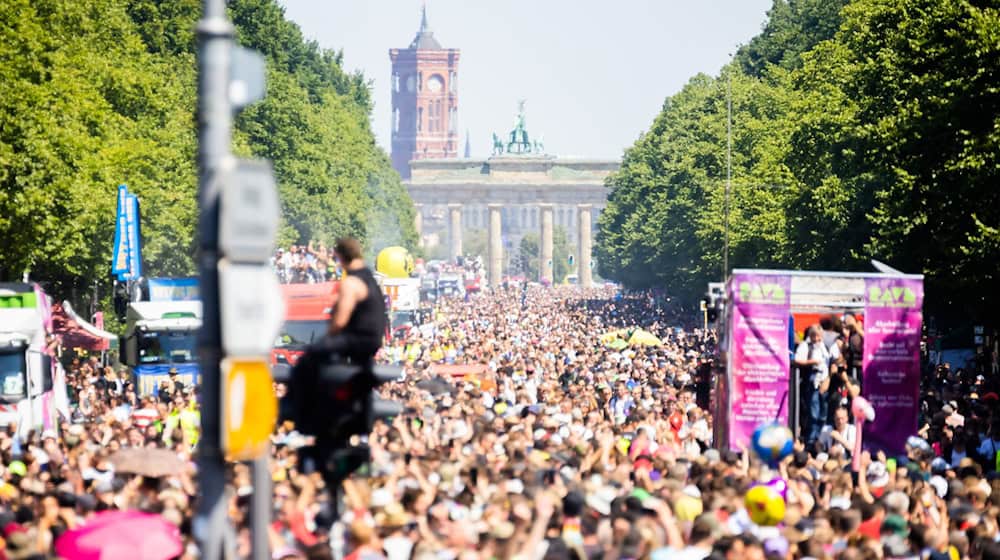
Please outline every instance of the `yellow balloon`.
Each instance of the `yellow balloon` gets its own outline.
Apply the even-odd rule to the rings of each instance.
[[[393,246],[382,250],[378,255],[376,259],[376,270],[380,273],[391,278],[408,278],[413,269],[413,258],[405,248],[397,246]]]
[[[750,489],[745,496],[745,506],[751,519],[755,524],[763,526],[775,526],[785,518],[786,506],[785,501],[779,493],[769,486],[759,485]]]

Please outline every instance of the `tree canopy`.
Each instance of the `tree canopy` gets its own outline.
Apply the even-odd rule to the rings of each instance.
[[[980,320],[997,316],[996,263],[1000,257],[1000,160],[1000,9],[973,0],[776,0],[762,33],[750,41],[717,76],[697,75],[678,93],[669,97],[650,128],[626,153],[620,171],[609,178],[609,206],[600,218],[596,251],[601,275],[634,287],[661,285],[690,298],[704,291],[706,283],[722,278],[723,210],[726,176],[726,89],[732,96],[732,186],[730,192],[730,266],[870,271],[869,259],[878,259],[907,272],[927,274],[928,308],[941,316]]]
[[[7,0],[0,12],[0,279],[19,279],[26,270],[62,295],[109,279],[117,185],[125,183],[141,198],[143,214],[144,270],[149,276],[192,274],[196,220],[196,68],[194,27],[201,13],[199,0]],[[281,243],[320,240],[330,244],[336,236],[354,235],[373,250],[396,244],[416,248],[412,204],[384,152],[376,146],[368,121],[372,103],[369,83],[363,75],[342,70],[342,53],[328,51],[305,39],[296,25],[286,19],[277,0],[231,0],[228,4],[240,44],[261,51],[267,58],[268,97],[238,115],[234,132],[234,151],[244,157],[266,157],[274,163],[282,204]]]

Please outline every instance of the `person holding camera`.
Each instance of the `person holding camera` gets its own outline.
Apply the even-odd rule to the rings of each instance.
[[[823,340],[823,333],[819,325],[813,325],[807,329],[804,340],[797,347],[794,358],[794,365],[800,368],[802,373],[800,381],[800,398],[803,410],[801,435],[808,447],[814,445],[821,433],[827,413],[827,401],[825,397],[830,385],[829,367],[832,355]]]

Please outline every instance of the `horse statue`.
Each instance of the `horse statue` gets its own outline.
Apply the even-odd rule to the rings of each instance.
[[[492,151],[492,155],[502,155],[504,152],[504,148],[503,143],[497,134],[494,132],[492,135],[493,147]]]

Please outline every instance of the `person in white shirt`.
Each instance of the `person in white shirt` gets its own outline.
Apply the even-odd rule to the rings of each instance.
[[[856,426],[849,422],[849,413],[846,407],[838,407],[834,414],[834,426],[826,426],[822,429],[819,440],[827,450],[832,450],[835,446],[839,446],[843,448],[843,456],[849,457],[853,451],[856,440]]]
[[[805,339],[797,347],[794,358],[794,365],[801,368],[802,374],[801,385],[801,400],[804,410],[808,412],[803,419],[804,423],[801,432],[807,445],[811,447],[817,440],[824,424],[827,413],[827,401],[825,393],[829,386],[829,374],[830,354],[822,338],[822,331],[818,325],[813,325],[807,329]]]

